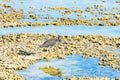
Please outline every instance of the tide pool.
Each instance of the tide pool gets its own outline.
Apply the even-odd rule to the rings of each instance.
[[[25,80],[60,80],[64,79],[68,77],[76,76],[85,77],[107,77],[111,79],[118,78],[120,77],[120,71],[114,70],[113,68],[109,67],[99,66],[98,63],[99,62],[98,59],[92,58],[82,58],[82,56],[80,55],[73,55],[65,57],[65,59],[56,59],[50,60],[49,66],[51,66],[55,68],[60,68],[62,70],[63,74],[63,76],[62,77],[52,76],[47,74],[40,70],[38,69],[44,67],[48,66],[45,64],[47,64],[45,60],[41,60],[36,62],[27,69],[22,71],[20,70],[15,72],[18,74],[25,77]]]

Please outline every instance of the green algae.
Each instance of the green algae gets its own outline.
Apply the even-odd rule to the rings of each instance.
[[[38,69],[41,70],[46,73],[50,75],[61,77],[62,76],[62,72],[59,68],[55,68],[51,66],[46,67],[40,68]]]

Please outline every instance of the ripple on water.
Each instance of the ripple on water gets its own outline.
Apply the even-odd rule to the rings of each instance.
[[[117,71],[113,69],[110,67],[99,66],[98,63],[99,62],[98,59],[92,58],[82,58],[82,56],[80,55],[71,55],[73,56],[68,56],[64,59],[55,59],[51,60],[49,65],[55,68],[60,68],[62,70],[63,74],[63,76],[61,78],[56,76],[52,76],[47,74],[40,70],[38,69],[41,68],[42,68],[46,66],[46,64],[45,60],[42,60],[38,61],[32,65],[27,69],[22,71],[17,71],[16,73],[20,75],[25,77],[26,80],[49,80],[47,79],[52,80],[62,80],[64,78],[73,76],[92,77],[101,77],[116,78],[120,77],[120,71]]]

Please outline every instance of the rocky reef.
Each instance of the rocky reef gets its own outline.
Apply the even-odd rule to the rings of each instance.
[[[66,26],[75,25],[80,25],[97,26],[116,26],[120,25],[120,10],[118,1],[116,1],[116,5],[118,5],[119,6],[108,8],[107,6],[103,5],[109,1],[102,1],[102,3],[98,4],[94,4],[90,6],[86,6],[86,8],[84,9],[77,7],[79,6],[74,6],[71,8],[62,6],[50,7],[45,7],[39,8],[41,9],[36,9],[35,6],[29,6],[29,10],[21,9],[23,8],[17,9],[11,6],[13,5],[3,3],[5,4],[0,3],[0,27],[8,28],[9,27],[19,27],[32,26],[30,27],[37,26],[44,26],[53,25],[57,26],[68,25]],[[58,16],[56,17],[48,12],[54,12],[63,16]],[[10,0],[3,0],[3,2],[13,3],[12,2]],[[69,16],[71,15],[76,16],[75,18],[67,17],[65,16]],[[47,15],[42,15],[39,13],[47,13]],[[25,4],[24,2],[20,2],[22,6],[24,4]],[[32,21],[32,22],[28,20],[31,19]],[[88,15],[83,15],[85,14],[90,14]],[[35,9],[36,11],[37,10],[37,15],[36,13]],[[17,5],[17,3],[14,3],[15,4]],[[90,16],[91,14],[91,18]],[[27,20],[29,21],[26,21]],[[47,21],[44,21],[45,20]]]
[[[40,48],[40,47],[45,41],[45,39],[55,38],[59,35],[45,34],[40,34],[24,33],[20,33],[18,34],[12,34],[4,35],[0,37],[0,79],[3,80],[8,79],[21,80],[24,78],[22,77],[21,77],[16,74],[15,73],[16,70],[21,70],[25,69],[30,65],[34,63],[35,61],[44,59],[48,59],[58,58],[63,59],[65,56],[75,54],[82,54],[83,57],[86,58],[94,57],[99,59],[99,65],[108,66],[109,66],[117,70],[120,70],[120,59],[118,54],[114,54],[112,50],[117,49],[115,48],[120,48],[120,38],[110,37],[101,36],[97,35],[88,35],[84,36],[80,35],[72,36],[63,36],[63,43],[52,47],[46,47]],[[111,45],[112,49],[108,49]]]

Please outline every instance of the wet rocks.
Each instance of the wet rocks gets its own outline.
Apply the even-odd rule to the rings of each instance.
[[[100,26],[116,26],[120,25],[120,17],[119,13],[120,9],[117,7],[113,7],[109,9],[103,4],[101,4],[107,2],[106,0],[102,0],[102,3],[98,5],[99,4],[95,4],[91,6],[86,6],[85,10],[78,7],[69,8],[67,7],[62,6],[50,7],[44,7],[40,9],[33,8],[35,7],[33,6],[29,6],[30,10],[18,9],[15,8],[10,5],[6,4],[0,4],[0,22],[0,27],[8,28],[9,27],[21,27],[29,26],[33,27],[36,26],[44,26],[53,25],[57,26],[66,25],[84,25],[95,26],[93,25]],[[54,16],[54,15],[50,14],[46,14],[46,12],[57,12],[57,13],[62,16],[51,17]],[[70,15],[77,16],[77,17],[73,19],[74,18],[69,17]],[[89,14],[93,16],[91,17],[83,14]],[[45,13],[44,15],[40,15],[41,12]],[[31,22],[27,19],[32,19],[33,21]],[[6,1],[11,1],[9,0],[3,0]],[[34,12],[37,11],[37,14]],[[116,0],[116,2],[120,2],[118,1]],[[49,15],[53,15],[51,16]],[[44,21],[41,21],[42,20]]]
[[[52,10],[59,10],[57,11],[64,10],[68,10],[68,8],[64,7],[61,6],[61,7],[49,8]]]
[[[37,20],[38,18],[36,15],[32,14],[31,13],[29,17],[33,19]]]
[[[100,78],[96,77],[96,78],[84,77],[73,77],[71,78],[66,78],[66,80],[109,80],[109,78]]]
[[[96,35],[92,36],[93,35],[83,36],[79,35],[75,36],[63,36],[63,43],[59,45],[55,45],[50,47],[46,47],[40,48],[43,42],[44,36],[45,36],[49,39],[57,37],[57,35],[46,34],[46,35],[42,34],[22,33],[19,34],[13,34],[5,35],[0,37],[0,80],[9,80],[7,79],[16,80],[23,80],[23,77],[15,74],[16,69],[17,70],[21,70],[25,69],[30,65],[34,63],[35,61],[43,59],[49,60],[55,58],[64,59],[65,56],[75,54],[82,54],[83,57],[86,58],[94,57],[99,59],[99,65],[108,66],[109,66],[117,70],[120,70],[120,62],[119,55],[116,55],[111,52],[113,51],[107,50],[108,46],[112,46],[114,48],[119,48],[120,46],[120,38],[111,38],[103,36]],[[109,11],[107,7],[106,8],[103,4],[98,5],[96,4],[92,6],[87,6],[85,10],[78,8],[79,7],[73,8],[69,8],[61,6],[53,8],[49,7],[44,7],[39,10],[39,12],[56,11],[58,11],[60,15],[62,15],[60,18],[59,16],[55,18],[50,16],[50,14],[44,15],[39,15],[33,12],[36,10],[34,6],[30,6],[31,11],[27,11],[23,9],[18,9],[14,8],[10,5],[6,4],[0,4],[0,27],[8,28],[9,27],[15,27],[32,26],[30,27],[37,26],[42,26],[53,25],[57,26],[62,25],[84,25],[95,26],[93,25],[102,26],[116,26],[120,25],[120,17],[119,13],[120,9],[118,7],[114,7]],[[73,80],[80,79],[80,80],[84,79],[88,80],[92,79],[94,80],[98,79],[103,80],[108,80],[108,78],[84,78],[82,77],[78,78],[74,77],[67,80]],[[93,17],[87,20],[88,16],[86,15],[83,13],[92,14]],[[74,19],[66,16],[72,15],[77,15],[77,18]],[[23,22],[23,20],[33,19],[33,22]],[[41,19],[50,20],[52,21],[46,22],[42,21],[44,22],[38,21]],[[4,0],[2,1],[9,2],[10,2],[10,0]],[[103,2],[107,2],[106,0],[102,0]],[[116,0],[117,4],[118,3],[120,2]],[[115,79],[119,80],[119,78]],[[25,14],[28,13],[28,15]]]
[[[1,0],[4,2],[10,2],[10,0]]]
[[[116,0],[116,3],[120,3],[120,0]]]
[[[25,33],[21,33],[19,34],[11,34],[5,35],[0,37],[0,69],[1,67],[0,71],[3,75],[2,79],[4,78],[5,80],[4,76],[15,75],[14,72],[16,70],[21,70],[25,69],[30,65],[34,63],[35,61],[43,59],[49,60],[55,58],[65,59],[64,58],[65,56],[75,54],[82,54],[84,58],[94,57],[99,59],[99,65],[108,66],[109,66],[117,70],[120,70],[120,65],[119,67],[120,61],[120,60],[118,57],[118,55],[113,54],[111,50],[108,50],[108,47],[112,45],[113,49],[118,48],[118,45],[120,41],[120,38],[112,38],[103,36],[95,35],[88,35],[84,36],[80,35],[74,36],[63,36],[63,40],[62,38],[63,43],[58,45],[55,45],[50,47],[46,47],[40,48],[43,42],[45,37],[48,39],[55,38],[59,35],[45,34],[39,34]],[[7,75],[5,74],[2,73],[7,73]],[[12,77],[12,79],[14,78],[16,77]],[[10,73],[6,72],[9,71]],[[22,80],[22,76],[21,79]]]

